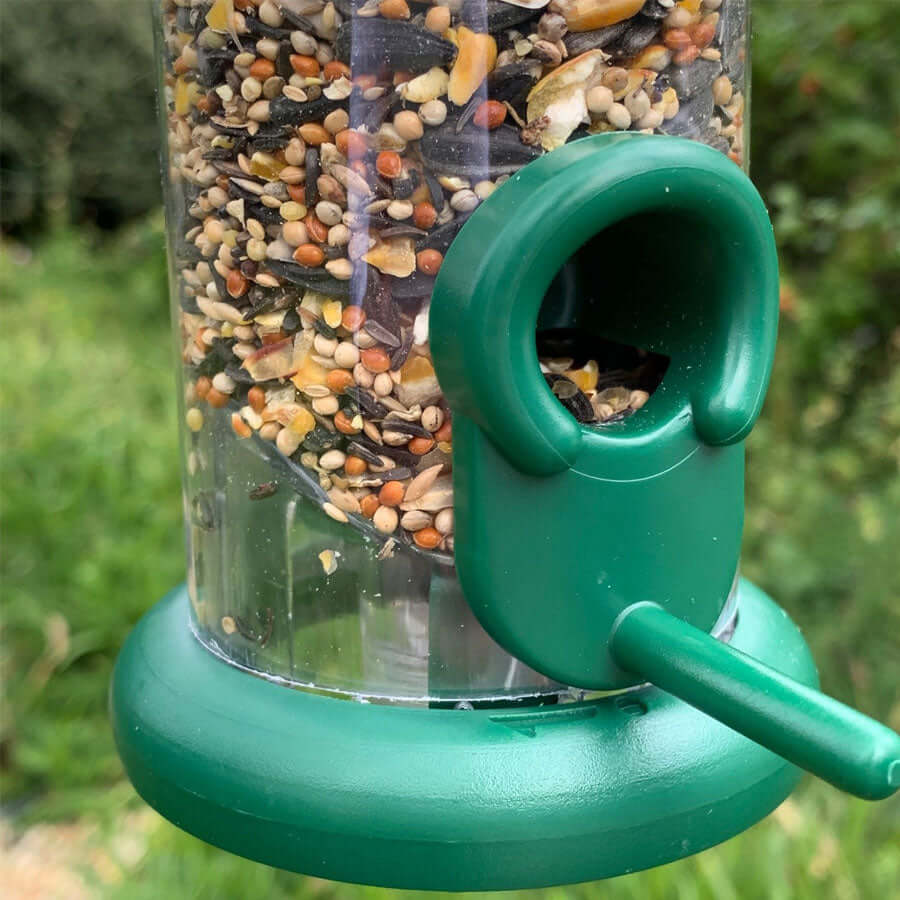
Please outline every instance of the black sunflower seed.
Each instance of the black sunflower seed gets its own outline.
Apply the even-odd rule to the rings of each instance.
[[[390,278],[392,295],[395,300],[400,301],[429,297],[434,288],[435,278],[427,275],[417,270],[405,278]]]
[[[513,5],[501,0],[465,0],[459,13],[461,21],[477,31],[499,32],[516,27],[533,18],[537,20],[541,11]],[[527,33],[524,28],[518,30]]]
[[[280,45],[275,61],[276,74],[288,82],[294,73],[290,60],[293,49],[288,41],[283,41]]]
[[[211,162],[213,166],[219,173],[232,177],[242,178],[244,174],[238,165],[234,162],[222,160],[215,160]],[[246,137],[235,139],[233,148],[229,152],[232,158],[236,156],[239,152],[243,152],[247,142]]]
[[[251,303],[252,309],[250,315],[254,316],[284,308],[286,304],[290,303],[290,299],[277,289],[264,289],[256,285],[250,292]]]
[[[454,219],[444,225],[438,226],[417,242],[416,247],[417,251],[423,249],[436,249],[443,253],[447,250],[468,218],[468,214],[458,214]]]
[[[197,46],[197,53],[198,68],[200,83],[209,89],[223,81],[226,69],[230,65],[237,54],[237,50],[222,49],[218,50],[207,49]]]
[[[397,447],[393,447],[385,445],[379,445],[370,439],[366,435],[362,434],[356,437],[355,443],[366,447],[373,453],[389,458],[398,465],[411,468],[415,468],[419,461],[419,457],[412,453]]]
[[[356,441],[349,443],[347,450],[348,454],[356,456],[368,463],[372,465],[381,466],[381,460],[378,454],[367,447]]]
[[[428,232],[414,226],[405,224],[399,224],[387,228],[379,232],[380,238],[384,240],[397,237],[409,237],[422,238],[428,234]]]
[[[318,179],[321,174],[318,149],[314,147],[309,147],[306,152],[305,159],[306,174],[305,179],[304,197],[305,203],[308,208],[313,208],[319,199],[318,184]]]
[[[383,199],[395,199],[394,189],[391,183],[390,183],[376,172],[371,179],[371,183],[374,190],[375,195]]]
[[[691,65],[682,67],[671,65],[664,74],[669,85],[674,88],[679,97],[679,101],[683,102],[702,92],[711,92],[712,83],[722,72],[722,66],[720,60],[706,60],[701,58],[694,61]]]
[[[329,339],[335,339],[337,335],[336,331],[321,318],[313,319],[313,328],[320,334]]]
[[[208,123],[217,133],[228,135],[234,137],[248,137],[247,125],[237,125],[229,122],[220,116],[214,116],[209,119]]]
[[[563,406],[575,417],[578,422],[585,424],[596,420],[596,415],[587,396],[580,390],[574,382],[562,375],[551,373],[545,373],[544,378],[554,394]]]
[[[281,328],[288,334],[292,334],[299,330],[302,324],[299,315],[294,307],[292,305],[285,314]]]
[[[444,208],[444,197],[443,190],[436,178],[429,172],[425,172],[425,181],[429,191],[431,203],[438,213]]]
[[[193,371],[197,377],[202,376],[211,377],[224,369],[222,359],[216,354],[212,353],[208,353],[200,362],[193,367]]]
[[[269,108],[269,118],[271,123],[278,125],[298,125],[314,121],[321,121],[332,111],[340,106],[340,101],[331,100],[324,96],[304,102],[293,101],[282,95],[270,101]]]
[[[253,385],[257,383],[252,376],[246,369],[242,367],[241,363],[235,359],[227,363],[224,370],[227,375],[238,384]]]
[[[266,133],[257,133],[248,144],[248,155],[252,155],[255,151],[261,151],[265,152],[276,151],[286,146],[290,139],[290,134],[279,128],[278,130]]]
[[[376,320],[370,318],[366,320],[364,327],[365,331],[378,341],[390,347],[395,348],[401,346],[401,341],[399,337]]]
[[[657,0],[646,0],[640,11],[640,15],[655,19],[664,19],[668,14],[672,12],[672,8],[665,6]]]
[[[618,58],[627,57],[635,55],[652,43],[659,31],[660,25],[657,20],[650,18],[645,18],[639,15],[629,20],[629,27],[617,39],[607,46],[606,51]]]
[[[245,20],[247,32],[255,37],[269,38],[277,40],[289,40],[290,36],[290,29],[273,26],[270,26],[254,16],[246,15]]]
[[[233,158],[234,152],[233,150],[220,147],[215,147],[204,152],[202,156],[203,160],[216,161],[229,160]]]
[[[175,20],[176,30],[185,33],[189,33],[193,32],[194,27],[199,10],[188,7],[177,7],[176,10]]]
[[[332,432],[318,424],[304,439],[302,443],[302,447],[307,450],[319,453],[325,450],[331,449],[337,445],[341,439],[341,435]]]
[[[383,430],[387,432],[391,431],[415,437],[420,437],[431,438],[432,434],[419,424],[401,419],[385,419],[382,424]]]
[[[242,198],[246,201],[258,203],[262,192],[262,184],[254,180],[239,176],[229,177],[228,188],[228,192],[231,197],[236,198]]]
[[[563,40],[570,57],[574,57],[593,49],[601,49],[612,43],[628,29],[630,22],[626,20],[612,25],[586,32],[569,32]]]
[[[320,426],[329,432],[335,433],[336,429],[331,419],[323,415],[313,411],[313,416]]]
[[[468,126],[457,134],[454,122],[448,121],[444,125],[427,131],[419,143],[421,156],[428,167],[444,174],[470,177],[483,176],[495,178],[501,175],[514,173],[540,155],[540,149],[521,143],[519,128],[505,124],[494,130],[489,144],[485,147],[483,130]]]
[[[472,97],[462,110],[456,119],[454,129],[457,134],[460,134],[465,126],[472,118],[475,112],[484,101],[485,97],[483,91],[478,90]]]
[[[414,192],[416,188],[415,180],[411,177],[397,178],[392,185],[393,195],[398,199],[404,199],[411,196]]]
[[[389,481],[404,481],[412,476],[412,470],[407,467],[397,467],[381,473],[377,473],[379,478],[386,482]]]
[[[216,267],[212,266],[211,265],[210,270],[211,277],[216,287],[220,298],[225,302],[233,304],[233,299],[228,292],[225,278],[220,274]]]
[[[382,325],[393,334],[399,333],[399,326],[397,320],[397,311],[392,299],[393,293],[391,280],[374,269],[370,267],[367,280],[363,306],[368,320],[373,320]]]
[[[401,345],[391,355],[390,362],[392,370],[398,370],[403,366],[407,359],[413,343],[414,337],[413,329],[409,328],[401,330]]]
[[[392,115],[402,102],[402,97],[392,90],[388,90],[384,95],[370,102],[369,106],[362,115],[362,123],[370,133],[376,132],[388,117]]]
[[[296,263],[271,259],[266,262],[267,269],[277,277],[301,286],[340,298],[346,298],[350,296],[350,282],[337,279],[321,268],[311,268],[302,266]]]
[[[360,7],[364,5],[365,0],[334,0],[334,5],[344,18],[351,18]]]
[[[382,68],[418,73],[424,72],[436,66],[446,66],[456,58],[456,47],[448,41],[410,22],[380,18],[364,18],[356,17],[340,26],[335,42],[335,51],[337,59],[349,64],[352,58],[353,65],[362,71],[377,70]]]
[[[540,65],[532,61],[521,62],[509,64],[496,69],[487,78],[487,93],[490,98],[503,102],[508,102],[517,108],[523,104],[529,91],[540,75],[541,69]]]
[[[203,314],[196,302],[195,297],[182,295],[180,302],[180,307],[185,312],[194,315],[203,315]]]
[[[293,29],[303,31],[310,35],[315,35],[315,26],[308,18],[294,11],[288,6],[283,4],[279,4],[279,8],[283,19],[291,25]]]
[[[245,212],[248,217],[256,219],[264,225],[281,225],[283,220],[280,215],[278,208],[271,208],[261,203],[245,204]]]
[[[381,420],[388,414],[389,410],[384,405],[377,401],[372,393],[365,389],[358,386],[351,386],[345,390],[344,395],[356,405],[368,418]]]

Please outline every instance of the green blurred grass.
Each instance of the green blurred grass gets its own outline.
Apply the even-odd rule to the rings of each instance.
[[[32,251],[7,243],[0,254],[0,291],[6,331],[2,348],[3,627],[2,672],[7,698],[0,748],[4,810],[17,827],[75,817],[99,824],[100,841],[111,846],[125,811],[139,806],[115,755],[106,715],[107,684],[117,649],[140,613],[183,575],[174,391],[160,223],[154,220],[103,241],[85,231],[51,235]],[[745,571],[786,605],[813,644],[826,690],[900,726],[900,571],[896,556],[900,541],[900,317],[872,343],[863,331],[869,306],[859,301],[849,319],[834,312],[843,308],[839,287],[814,297],[800,285],[789,289],[776,372],[766,412],[751,441]],[[900,803],[874,805],[852,800],[809,778],[781,812],[724,846],[662,869],[599,884],[538,892],[546,900],[578,897],[698,900],[737,898],[876,900],[895,896],[900,881]],[[149,829],[149,847],[140,862],[104,879],[84,860],[97,896],[137,900],[165,897],[218,898],[384,898],[385,891],[332,884],[282,873],[222,853],[164,823]]]
[[[0,284],[4,318],[11,326],[2,345],[4,447],[0,471],[3,486],[4,678],[14,715],[4,730],[3,796],[16,798],[26,816],[73,815],[103,799],[96,786],[113,782],[120,772],[105,725],[105,690],[115,647],[152,598],[181,577],[182,561],[173,380],[164,290],[162,246],[158,229],[137,229],[113,246],[92,243],[88,235],[65,234],[42,245],[32,257],[24,248],[5,247],[0,264]]]

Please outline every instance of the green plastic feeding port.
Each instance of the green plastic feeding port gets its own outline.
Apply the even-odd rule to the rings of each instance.
[[[900,738],[889,729],[709,636],[737,565],[743,516],[743,441],[761,409],[774,353],[777,312],[777,267],[771,229],[761,200],[746,177],[715,151],[686,141],[610,135],[586,139],[531,164],[461,232],[438,284],[431,317],[431,343],[446,396],[455,412],[456,568],[467,600],[488,632],[510,653],[566,684],[608,690],[652,682],[839,787],[870,799],[886,798],[900,787]],[[643,418],[633,416],[598,429],[566,414],[542,376],[532,338],[543,314],[552,321],[561,308],[581,331],[626,341],[669,360],[662,381]],[[639,240],[653,220],[670,229],[661,271],[678,273],[670,285],[640,270]],[[491,235],[493,253],[468,266],[453,265],[457,254],[470,260]],[[515,253],[521,228],[539,252]],[[611,260],[629,281],[603,277]],[[572,270],[558,289],[551,289],[561,264]]]
[[[360,14],[356,5],[161,2],[160,37],[171,280],[181,399],[188,579],[143,617],[121,651],[110,692],[113,729],[128,775],[143,798],[178,826],[224,849],[279,868],[340,880],[394,887],[466,891],[538,887],[610,877],[669,862],[732,837],[776,808],[806,770],[851,793],[878,800],[900,788],[900,737],[822,694],[804,638],[774,601],[738,575],[743,513],[744,442],[764,403],[776,338],[779,276],[766,208],[745,175],[745,0],[702,3],[481,2],[414,10],[409,20]],[[509,32],[541,37],[523,56]]]

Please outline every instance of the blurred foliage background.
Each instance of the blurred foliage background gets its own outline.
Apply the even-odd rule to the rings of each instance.
[[[282,873],[221,853],[163,823],[136,799],[116,758],[106,717],[106,688],[117,649],[140,614],[183,575],[174,403],[159,192],[151,32],[142,0],[1,0],[0,5],[2,108],[0,115],[2,353],[3,629],[0,662],[5,694],[0,742],[0,881],[11,891],[29,883],[29,897],[213,898],[388,897],[388,892],[332,884]],[[752,174],[771,209],[783,264],[782,327],[773,383],[762,420],[750,438],[744,571],[782,602],[812,642],[826,691],[900,727],[900,93],[897,89],[900,20],[894,0],[754,0]],[[829,898],[873,900],[895,896],[900,880],[900,802],[866,805],[810,780],[768,820],[724,846],[668,867],[606,883],[538,892],[545,898]]]

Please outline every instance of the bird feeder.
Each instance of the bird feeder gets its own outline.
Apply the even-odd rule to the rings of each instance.
[[[138,792],[167,818],[206,841],[263,863],[327,878],[406,888],[465,890],[523,888],[604,878],[669,862],[730,838],[767,814],[793,790],[803,768],[860,797],[886,798],[900,786],[900,737],[818,692],[816,671],[804,639],[784,611],[738,573],[743,514],[744,442],[764,402],[776,340],[779,275],[766,208],[747,177],[746,0],[455,0],[442,6],[399,0],[163,0],[157,18],[172,293],[180,385],[188,580],[143,617],[120,654],[111,691],[112,717],[120,753]]]

